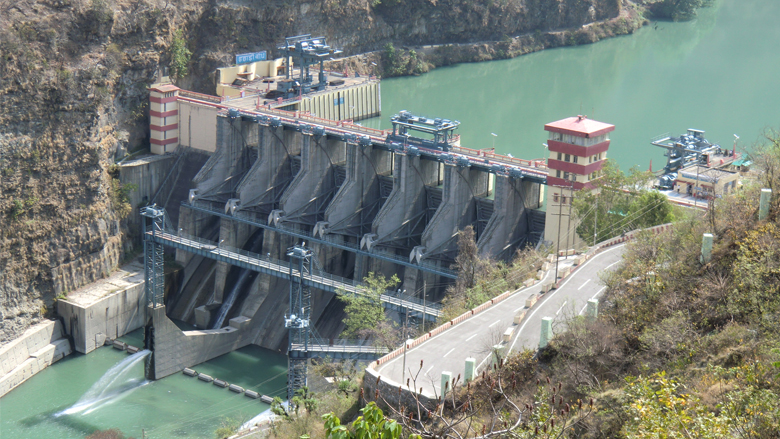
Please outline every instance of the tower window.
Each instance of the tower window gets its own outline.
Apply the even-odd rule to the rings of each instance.
[[[576,163],[574,164],[578,163],[578,156],[574,155],[576,156],[573,156],[573,163]]]
[[[557,155],[557,160],[559,160],[560,161],[562,157],[562,153],[560,152],[558,152]]]
[[[565,160],[566,162],[570,162],[570,154],[566,154],[565,156]]]

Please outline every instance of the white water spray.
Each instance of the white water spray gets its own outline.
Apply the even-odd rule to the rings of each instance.
[[[141,362],[150,354],[150,350],[142,350],[124,359],[112,367],[72,406],[54,415],[56,416],[71,415],[79,413],[88,414],[104,406],[120,400],[137,388],[149,383],[150,381],[132,375],[134,366]]]

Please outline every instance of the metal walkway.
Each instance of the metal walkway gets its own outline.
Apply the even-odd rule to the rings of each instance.
[[[251,214],[240,211],[231,214],[225,213],[223,209],[212,208],[205,202],[195,201],[191,204],[184,202],[180,205],[190,209],[243,223],[288,235],[311,242],[330,246],[355,253],[359,255],[371,257],[427,272],[451,279],[457,279],[457,272],[425,262],[419,263],[411,262],[406,258],[377,250],[367,251],[360,248],[357,244],[353,245],[343,242],[335,242],[328,239],[320,238],[300,230],[291,230],[252,219]]]
[[[288,355],[292,358],[326,358],[356,360],[368,361],[377,359],[388,353],[388,349],[369,345],[349,344],[339,344],[329,345],[314,343],[307,346],[300,344],[292,344]]]
[[[239,249],[224,246],[220,247],[215,242],[195,237],[182,236],[166,231],[155,231],[146,232],[153,242],[184,250],[201,256],[223,262],[254,271],[288,279],[290,275],[289,263],[271,258],[262,256]],[[427,304],[416,298],[393,292],[389,292],[380,296],[380,300],[385,308],[403,312],[407,312],[413,315],[424,316],[426,320],[435,321],[441,314],[438,304]],[[303,282],[311,287],[338,294],[362,294],[363,287],[361,283],[320,272],[304,278]],[[292,272],[297,275],[297,270]]]

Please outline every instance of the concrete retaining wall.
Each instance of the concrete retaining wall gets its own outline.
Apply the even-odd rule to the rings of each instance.
[[[146,378],[159,379],[183,370],[245,346],[251,343],[253,338],[250,326],[246,323],[249,319],[245,317],[231,319],[229,327],[214,330],[182,331],[166,316],[165,307],[160,306],[147,310],[151,315],[153,323],[153,351],[152,355],[153,375]]]
[[[137,188],[129,193],[129,203],[133,208],[131,213],[127,218],[129,226],[134,227],[140,230],[141,220],[139,210],[134,207],[148,204],[168,175],[175,161],[176,156],[171,154],[169,155],[154,155],[124,162],[119,165],[119,179],[122,185],[133,185]]]
[[[0,349],[0,367],[2,367],[2,375],[0,379],[0,398],[38,372],[71,353],[71,347],[69,341],[63,337],[62,324],[58,321],[48,320],[33,326],[26,331],[22,336]]]
[[[86,304],[67,299],[62,299],[57,302],[57,313],[63,317],[66,325],[66,332],[73,337],[75,350],[86,354],[103,345],[105,338],[117,338],[143,326],[146,320],[145,309],[144,282],[140,282],[112,293],[91,303]]]

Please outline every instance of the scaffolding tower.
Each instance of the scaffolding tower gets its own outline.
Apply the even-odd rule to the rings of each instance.
[[[286,254],[290,259],[290,269],[289,312],[285,317],[285,327],[289,329],[288,342],[288,401],[291,401],[296,391],[306,385],[307,375],[308,353],[311,335],[310,317],[311,307],[311,294],[309,286],[304,282],[305,277],[311,277],[313,252],[305,247],[305,243],[289,248]]]
[[[165,209],[154,204],[141,209],[141,214],[144,218],[142,222],[144,241],[144,254],[145,294],[147,307],[155,308],[163,305],[164,295],[164,249],[163,245],[155,240],[157,234],[161,234],[165,229]]]

